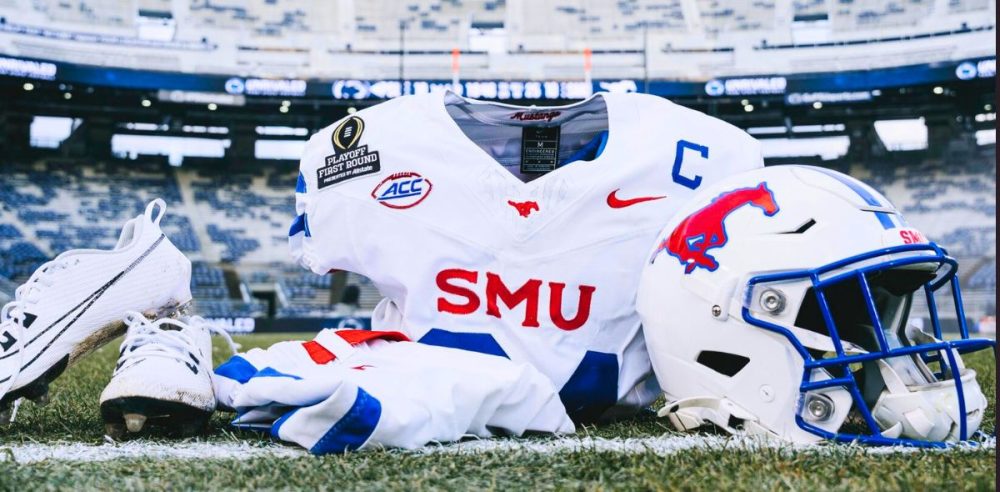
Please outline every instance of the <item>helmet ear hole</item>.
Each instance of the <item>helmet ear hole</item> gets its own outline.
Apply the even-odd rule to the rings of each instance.
[[[701,351],[696,358],[697,362],[719,373],[729,377],[733,377],[738,373],[749,363],[750,358],[737,354],[715,351]]]

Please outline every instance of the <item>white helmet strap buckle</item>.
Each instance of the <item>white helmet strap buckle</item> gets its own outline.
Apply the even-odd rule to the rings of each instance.
[[[658,417],[667,417],[675,429],[679,431],[690,431],[703,425],[707,422],[712,423],[730,433],[739,433],[742,429],[735,428],[734,425],[742,425],[746,422],[754,422],[758,419],[751,414],[728,399],[712,397],[694,397],[675,401],[666,405],[658,411]],[[740,423],[734,424],[734,419]]]

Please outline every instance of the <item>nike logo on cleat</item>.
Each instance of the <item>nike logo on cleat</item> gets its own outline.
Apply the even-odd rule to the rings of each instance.
[[[614,209],[619,209],[624,208],[641,203],[666,198],[666,196],[645,196],[633,198],[623,199],[617,197],[616,194],[619,190],[618,188],[610,193],[607,198],[607,202],[608,206]]]
[[[166,236],[162,234],[153,244],[124,269],[82,301],[29,340],[23,346],[28,347],[38,340],[48,332],[76,313],[48,342],[44,347],[22,366],[22,371],[35,362],[64,334],[114,285],[147,257],[150,253],[160,245]]]

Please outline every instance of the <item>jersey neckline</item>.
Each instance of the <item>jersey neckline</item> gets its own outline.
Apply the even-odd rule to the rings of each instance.
[[[601,153],[587,163],[586,167],[598,166],[610,159],[608,155],[616,156],[620,138],[619,129],[620,113],[618,105],[612,103],[616,98],[608,99],[608,92],[598,92],[581,101],[572,104],[555,106],[522,106],[490,101],[485,101],[464,97],[448,89],[431,98],[429,104],[433,107],[432,118],[440,119],[447,131],[454,135],[451,141],[458,141],[476,155],[477,165],[482,165],[499,174],[504,175],[504,179],[520,190],[524,191],[542,187],[555,176],[561,176],[575,172],[574,170],[585,166],[571,165],[561,166],[530,181],[523,181],[507,169],[496,159],[469,138],[448,112],[446,100],[451,96],[473,104],[507,108],[514,111],[527,109],[566,110],[587,104],[599,97],[603,99],[607,113],[608,125],[606,142]],[[590,169],[591,174],[604,174]]]

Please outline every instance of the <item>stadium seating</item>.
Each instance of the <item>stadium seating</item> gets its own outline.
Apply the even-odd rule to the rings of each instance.
[[[996,234],[995,222],[996,206],[996,173],[991,152],[977,159],[968,160],[964,165],[946,165],[940,161],[930,161],[916,166],[895,166],[877,173],[864,166],[856,166],[851,169],[851,174],[865,180],[881,191],[902,211],[909,222],[927,235],[947,248],[952,255],[974,258],[995,254]]]
[[[57,1],[32,1],[34,8],[48,15],[52,20],[70,23],[104,25],[120,27],[133,25],[137,10],[132,2],[124,2],[117,0],[59,0]]]
[[[969,279],[968,284],[971,288],[976,289],[991,291],[995,292],[996,288],[997,275],[996,266],[996,259],[994,258],[985,265],[979,268]]]
[[[294,189],[297,170],[293,163],[282,165],[272,165],[253,172],[225,170],[200,169],[196,171],[178,170],[178,179],[188,185],[193,192],[193,210],[197,216],[196,220],[205,224],[207,235],[214,247],[218,249],[217,254],[209,253],[209,258],[234,263],[267,263],[287,257],[287,228],[294,211]]]
[[[124,221],[140,213],[151,198],[162,197],[168,203],[168,213],[160,224],[173,243],[193,259],[192,284],[196,313],[216,317],[262,315],[267,307],[227,285],[222,267],[233,268],[243,282],[279,292],[279,315],[294,316],[333,312],[329,302],[330,277],[307,273],[287,260],[287,228],[294,211],[294,189],[297,169],[294,163],[258,164],[246,171],[205,168],[171,168],[162,163],[135,161],[84,164],[51,159],[28,163],[7,163],[0,165],[4,176],[0,181],[0,275],[20,284],[40,265],[68,248],[113,248]],[[350,282],[362,286],[362,306],[369,309],[381,298],[368,280],[353,276]]]
[[[190,21],[193,27],[203,30],[210,29],[239,30],[261,36],[275,37],[305,32],[333,30],[336,25],[337,2],[316,2],[308,0],[284,0],[280,2],[273,0],[236,1],[228,0],[191,0],[189,8]]]
[[[142,161],[79,163],[50,159],[36,162],[0,164],[0,276],[22,283],[39,264],[69,248],[113,248],[123,222],[139,213],[150,199],[163,196],[170,208],[161,225],[172,241],[193,259],[192,284],[196,312],[213,317],[258,316],[268,311],[265,305],[249,296],[249,291],[274,291],[277,317],[332,316],[339,309],[329,303],[331,276],[310,274],[288,261],[286,228],[294,212],[293,191],[297,169],[293,162],[255,163],[236,170],[202,166],[173,168],[159,162]],[[995,290],[995,244],[996,175],[991,149],[973,159],[954,160],[965,164],[945,166],[941,161],[928,160],[917,165],[853,166],[850,173],[874,185],[902,209],[909,222],[963,260],[963,281],[973,290]],[[360,308],[371,309],[381,297],[369,279],[350,273],[346,283],[360,286]],[[237,284],[227,283],[226,269],[234,273]]]
[[[43,22],[67,27],[66,37],[78,30],[105,30],[118,36],[117,41],[128,44],[127,32],[141,16],[175,21],[178,30],[173,41],[164,41],[163,47],[197,48],[189,43],[210,40],[212,46],[233,43],[236,50],[265,51],[280,45],[282,51],[366,50],[387,51],[399,49],[401,30],[414,49],[469,49],[469,34],[473,29],[505,27],[510,34],[509,49],[564,49],[576,40],[588,40],[595,48],[620,46],[624,39],[634,45],[642,32],[688,34],[710,39],[724,33],[763,32],[787,25],[793,20],[829,20],[835,32],[876,31],[888,28],[918,25],[930,18],[948,15],[984,14],[996,7],[988,0],[794,0],[790,5],[772,0],[733,1],[723,0],[621,0],[612,2],[600,0],[405,0],[374,0],[334,2],[318,2],[307,0],[203,0],[118,2],[113,0],[33,0],[29,19],[38,27]],[[16,2],[0,2],[0,9],[18,7]]]
[[[707,34],[716,35],[723,32],[742,31],[757,31],[774,28],[776,19],[775,4],[774,0],[757,0],[742,2],[722,2],[718,0],[699,0],[698,4],[702,22]]]
[[[403,75],[411,79],[444,80],[452,78],[452,49],[461,50],[460,76],[464,79],[576,79],[583,76],[582,51],[590,49],[593,79],[654,78],[705,80],[725,76],[856,70],[994,56],[995,0],[747,0],[365,0],[318,2],[306,0],[146,0],[128,3],[103,0],[32,0],[28,9],[16,0],[0,1],[0,50],[12,56],[93,65],[192,73],[260,75],[268,78],[394,80]],[[401,67],[399,51],[408,53]]]

